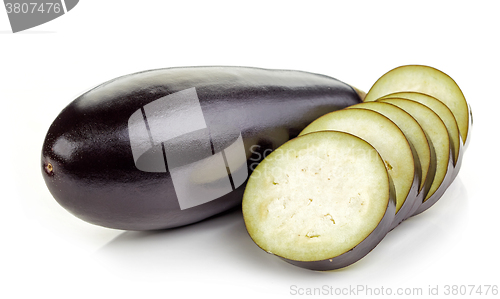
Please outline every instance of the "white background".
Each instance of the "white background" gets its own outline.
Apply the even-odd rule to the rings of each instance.
[[[193,298],[197,297],[256,298],[296,297],[292,288],[347,288],[361,285],[373,288],[421,288],[426,296],[430,285],[444,294],[445,285],[500,285],[498,244],[499,208],[498,112],[500,108],[498,90],[500,61],[498,6],[496,1],[420,1],[409,4],[405,1],[296,1],[279,2],[149,1],[88,1],[82,1],[69,13],[53,21],[20,33],[12,34],[5,9],[0,9],[1,178],[2,190],[0,266],[0,298]],[[330,75],[367,91],[379,76],[402,64],[423,64],[435,67],[449,74],[460,86],[473,109],[474,123],[471,142],[458,177],[439,202],[425,213],[409,220],[390,233],[375,250],[356,264],[339,271],[315,272],[292,266],[261,251],[248,236],[239,210],[191,226],[159,232],[128,232],[95,226],[79,220],[57,204],[46,188],[41,175],[40,154],[45,134],[58,113],[80,93],[95,85],[124,74],[155,68],[198,65],[237,65],[305,70]]]

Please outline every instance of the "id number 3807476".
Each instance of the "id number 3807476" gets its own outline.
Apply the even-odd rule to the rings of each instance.
[[[63,11],[60,3],[29,3],[26,2],[22,3],[4,3],[8,14],[30,14],[51,13],[55,13],[57,14]]]

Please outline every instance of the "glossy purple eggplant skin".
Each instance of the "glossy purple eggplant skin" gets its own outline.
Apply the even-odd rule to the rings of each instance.
[[[181,210],[168,168],[166,172],[144,172],[135,167],[128,128],[128,121],[132,114],[145,105],[167,95],[195,87],[207,125],[232,126],[240,130],[246,153],[248,172],[252,171],[267,151],[272,150],[294,137],[312,121],[322,115],[361,102],[359,95],[351,86],[328,76],[298,71],[276,70],[242,67],[186,67],[153,70],[128,75],[105,82],[80,96],[65,107],[50,126],[43,145],[41,161],[42,174],[48,188],[53,196],[63,207],[76,216],[88,222],[105,227],[128,230],[151,230],[172,228],[194,223],[232,208],[241,204],[245,184],[219,198],[197,206]],[[223,135],[218,137],[224,144],[224,139],[231,139]]]

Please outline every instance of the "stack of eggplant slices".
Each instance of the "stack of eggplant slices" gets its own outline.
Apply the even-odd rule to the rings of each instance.
[[[284,144],[264,159],[254,171],[249,179],[243,198],[243,212],[245,224],[250,236],[261,249],[297,266],[314,270],[332,270],[348,266],[368,254],[387,234],[404,220],[423,212],[436,203],[456,177],[460,168],[464,152],[470,140],[471,111],[460,88],[450,76],[434,68],[420,65],[408,65],[393,69],[379,78],[366,95],[362,103],[324,115],[311,123],[295,138]]]

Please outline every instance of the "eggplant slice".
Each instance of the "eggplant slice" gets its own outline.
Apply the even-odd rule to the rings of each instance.
[[[365,256],[379,243],[389,230],[394,219],[396,206],[395,191],[384,162],[376,150],[367,142],[353,135],[341,132],[329,131],[306,134],[289,141],[273,152],[260,163],[250,177],[244,194],[242,206],[245,224],[249,234],[255,243],[264,250],[300,267],[316,270],[331,270],[348,266]]]

